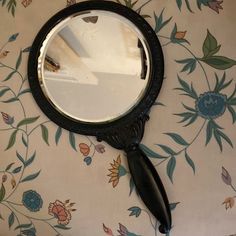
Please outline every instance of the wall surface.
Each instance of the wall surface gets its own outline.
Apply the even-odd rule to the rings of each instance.
[[[30,92],[27,80],[27,60],[30,46],[42,25],[54,14],[75,1],[19,0],[0,1],[1,30],[0,39],[0,173],[0,236],[35,235],[94,236],[111,235],[132,236],[159,236],[158,225],[137,195],[130,178],[125,155],[122,151],[115,150],[105,143],[97,143],[94,138],[71,133],[58,127],[43,114],[36,104]],[[147,123],[142,147],[148,155],[162,178],[171,204],[173,219],[173,227],[170,236],[225,236],[236,235],[236,209],[234,205],[236,194],[236,126],[236,92],[235,88],[236,68],[236,44],[235,21],[236,1],[200,0],[120,0],[121,4],[126,4],[143,15],[156,31],[162,45],[165,57],[165,81],[156,105],[151,110],[151,120]]]

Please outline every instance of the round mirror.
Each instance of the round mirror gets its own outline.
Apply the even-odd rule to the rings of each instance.
[[[55,108],[65,115],[81,122],[94,123],[108,122],[119,118],[136,106],[145,93],[150,77],[150,63],[149,54],[144,37],[138,28],[131,22],[124,17],[117,14],[101,10],[93,10],[69,16],[61,22],[49,32],[42,46],[38,60],[38,76],[40,80],[42,89],[47,98]]]
[[[125,150],[132,179],[141,198],[149,210],[160,222],[159,232],[167,234],[172,227],[171,216],[168,199],[160,178],[151,162],[139,146],[143,136],[145,123],[148,119],[149,110],[159,94],[163,79],[164,67],[162,49],[155,33],[148,23],[139,15],[139,14],[120,4],[109,1],[94,1],[84,1],[64,9],[51,18],[42,28],[35,39],[29,56],[28,67],[29,82],[34,98],[44,113],[53,121],[60,126],[68,130],[82,134],[96,136],[98,141],[105,141],[115,148]]]

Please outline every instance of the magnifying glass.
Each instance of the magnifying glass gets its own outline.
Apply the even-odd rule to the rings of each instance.
[[[51,18],[42,28],[35,39],[29,57],[28,66],[29,82],[34,98],[41,109],[53,122],[66,129],[84,135],[96,136],[98,141],[105,141],[113,147],[125,151],[127,156],[130,172],[138,192],[145,205],[160,223],[159,232],[168,233],[171,228],[171,215],[167,196],[160,178],[151,162],[139,147],[143,136],[145,123],[149,118],[149,110],[159,94],[163,79],[164,67],[162,49],[154,31],[142,17],[130,9],[117,3],[105,1],[88,1],[73,5],[61,11]]]

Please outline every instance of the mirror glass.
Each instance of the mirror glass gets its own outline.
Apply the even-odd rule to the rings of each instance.
[[[38,61],[38,75],[42,89],[46,97],[55,108],[68,117],[82,122],[101,123],[112,121],[125,115],[137,105],[144,95],[150,79],[150,62],[148,49],[143,35],[133,23],[120,15],[111,12],[99,10],[93,10],[80,13],[69,17],[57,24],[49,33],[43,43]]]

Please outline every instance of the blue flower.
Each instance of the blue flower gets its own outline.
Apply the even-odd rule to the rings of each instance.
[[[22,202],[25,207],[30,211],[35,212],[40,210],[41,207],[42,209],[43,201],[41,197],[37,192],[32,190],[29,190],[23,193]]]
[[[226,95],[220,94],[221,93],[209,92],[205,92],[205,93],[200,95],[200,96],[196,101],[196,109],[198,112],[199,116],[200,116],[206,119],[214,119],[221,116],[225,111],[226,109],[226,99],[227,99]]]

